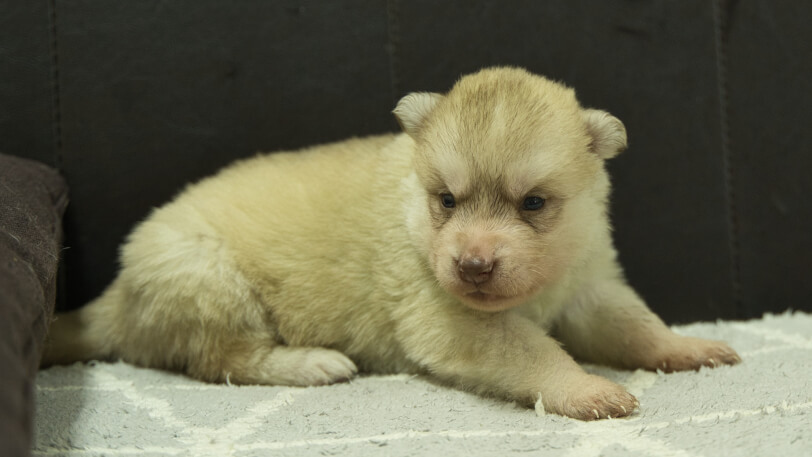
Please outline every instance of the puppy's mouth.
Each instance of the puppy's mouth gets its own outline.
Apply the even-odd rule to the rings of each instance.
[[[472,299],[477,301],[488,302],[498,301],[503,300],[511,297],[506,297],[501,295],[489,293],[484,292],[480,290],[478,290],[471,292],[467,293],[466,296]]]
[[[462,297],[465,304],[470,307],[482,311],[487,311],[492,312],[501,311],[517,305],[522,301],[522,297],[508,296],[487,292],[478,288],[473,291],[464,293]]]

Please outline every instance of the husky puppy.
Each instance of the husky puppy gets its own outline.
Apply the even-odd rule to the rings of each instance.
[[[413,93],[401,99],[394,112],[405,133],[349,140],[298,151],[263,155],[237,163],[187,189],[137,226],[121,249],[121,273],[104,293],[82,309],[56,316],[42,365],[94,359],[120,359],[137,365],[176,370],[205,381],[249,384],[322,385],[350,379],[359,370],[374,373],[420,373],[471,391],[532,405],[553,413],[586,420],[631,415],[639,403],[624,388],[604,378],[586,373],[573,359],[632,369],[690,370],[740,361],[736,352],[723,343],[680,336],[670,330],[626,283],[613,247],[607,205],[611,185],[603,163],[627,147],[624,124],[606,112],[581,107],[572,89],[517,68],[492,68],[461,78],[447,94]]]

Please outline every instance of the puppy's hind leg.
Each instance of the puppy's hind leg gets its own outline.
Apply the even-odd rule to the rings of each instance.
[[[240,268],[228,239],[212,228],[194,207],[183,206],[182,202],[158,211],[132,234],[130,242],[123,249],[123,268],[119,281],[128,299],[109,320],[117,326],[110,334],[117,335],[113,354],[138,365],[178,370],[203,381],[248,384],[310,385],[331,383],[351,377],[356,371],[354,364],[342,353],[324,348],[287,347],[275,335],[275,324],[269,317],[269,305],[258,296],[258,284],[246,277]]]
[[[654,314],[631,288],[620,280],[607,280],[592,284],[581,292],[557,320],[554,334],[570,353],[580,360],[631,369],[642,368],[652,370],[660,369],[667,372],[698,369],[703,366],[711,367],[724,364],[735,364],[741,361],[736,352],[724,342],[680,336],[668,328],[659,317]]]
[[[200,367],[189,367],[190,375],[214,381],[238,384],[254,384],[300,386],[310,386],[325,385],[349,380],[358,372],[355,364],[345,355],[338,351],[321,347],[293,347],[265,340],[255,340],[228,345],[229,349],[221,355],[216,372],[212,372],[211,369],[200,372]]]

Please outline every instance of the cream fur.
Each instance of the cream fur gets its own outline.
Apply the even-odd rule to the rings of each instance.
[[[604,111],[582,109],[571,89],[519,69],[493,68],[462,78],[448,94],[410,94],[394,110],[406,133],[350,140],[294,152],[275,153],[244,160],[192,186],[136,227],[121,250],[121,274],[99,298],[80,310],[56,317],[43,365],[101,358],[120,358],[136,364],[182,371],[195,378],[216,382],[304,385],[331,383],[352,377],[357,371],[425,373],[462,388],[525,403],[552,412],[581,419],[628,416],[638,404],[621,386],[584,372],[573,358],[631,368],[681,370],[739,361],[737,354],[723,343],[683,338],[672,333],[625,282],[612,244],[606,206],[611,186],[603,162],[626,147],[626,132],[621,122]],[[528,196],[545,199],[542,209],[524,209]],[[454,198],[454,208],[442,206],[446,193]]]

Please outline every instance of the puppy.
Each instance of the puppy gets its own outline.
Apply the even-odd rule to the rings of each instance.
[[[492,68],[461,78],[448,94],[412,93],[401,100],[394,111],[405,133],[350,140],[294,152],[275,153],[242,161],[190,187],[135,228],[121,250],[121,272],[105,292],[88,306],[55,318],[42,365],[94,359],[120,359],[142,366],[177,370],[204,381],[248,384],[319,385],[348,380],[359,370],[376,373],[420,373],[484,395],[494,395],[581,420],[628,416],[639,404],[622,386],[585,372],[572,358],[624,368],[674,371],[739,362],[736,352],[723,343],[679,336],[670,331],[625,282],[611,239],[607,205],[611,185],[603,163],[627,147],[624,124],[604,111],[581,108],[572,89],[520,69]]]

